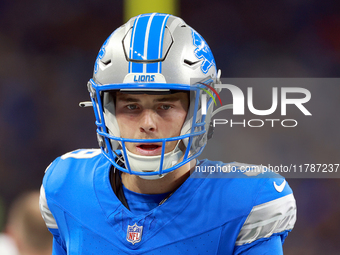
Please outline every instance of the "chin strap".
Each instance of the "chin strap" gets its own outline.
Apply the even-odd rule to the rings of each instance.
[[[116,156],[116,163],[123,167],[125,164],[124,158],[123,155],[118,155],[116,151],[114,149],[113,152]]]

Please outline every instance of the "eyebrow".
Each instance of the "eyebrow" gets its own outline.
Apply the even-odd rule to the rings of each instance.
[[[172,96],[158,98],[153,100],[155,102],[172,102],[179,101],[180,99],[178,96],[174,95],[173,96],[171,95]],[[129,95],[117,95],[117,99],[120,101],[127,102],[139,102],[140,100],[139,98],[129,97]]]
[[[141,101],[137,98],[133,98],[125,96],[117,96],[117,100],[127,102],[138,102]]]
[[[155,101],[158,102],[170,102],[179,101],[180,99],[180,98],[174,95],[175,96],[164,97],[157,99],[153,100]]]

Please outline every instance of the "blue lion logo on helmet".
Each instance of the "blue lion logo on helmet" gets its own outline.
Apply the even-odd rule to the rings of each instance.
[[[195,30],[192,29],[193,44],[197,47],[194,51],[195,56],[199,59],[203,59],[203,61],[201,65],[201,69],[204,74],[206,74],[213,65],[215,65],[215,61],[212,53],[208,45],[202,37],[202,36],[198,34]]]
[[[109,36],[105,41],[101,48],[100,49],[99,53],[98,54],[95,62],[94,73],[96,74],[98,72],[99,66],[99,60],[101,60],[104,56],[106,52],[105,47],[107,46],[109,39],[112,36]]]
[[[94,71],[95,75],[98,71],[99,67],[99,60],[101,60],[104,56],[106,52],[106,49],[105,49],[109,41],[113,34],[120,30],[120,28],[117,28],[105,41],[101,47],[96,59],[94,69]]]

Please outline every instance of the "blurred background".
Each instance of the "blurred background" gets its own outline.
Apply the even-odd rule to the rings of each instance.
[[[283,77],[288,78],[338,78],[340,74],[340,4],[333,0],[235,1],[169,0],[151,2],[147,1],[43,0],[0,0],[0,230],[5,230],[9,208],[17,197],[26,192],[39,189],[46,167],[57,157],[71,150],[79,148],[97,148],[93,109],[82,109],[78,107],[78,102],[90,100],[86,85],[91,76],[95,59],[102,44],[112,31],[137,13],[168,10],[179,16],[203,36],[213,51],[217,65],[222,71],[222,77],[251,78]],[[340,86],[323,86],[319,84],[311,88],[312,100],[307,107],[314,115],[294,129],[276,128],[251,128],[219,126],[202,156],[215,160],[274,165],[314,163],[331,164],[340,163],[339,110]],[[298,219],[294,230],[289,236],[284,245],[285,254],[340,254],[340,203],[338,198],[340,193],[340,179],[291,178],[287,180],[293,189],[298,204]],[[232,118],[232,114],[223,113],[220,118]]]

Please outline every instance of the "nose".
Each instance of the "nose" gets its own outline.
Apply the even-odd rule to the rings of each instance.
[[[157,130],[156,119],[157,118],[156,114],[153,110],[149,109],[144,109],[142,114],[141,117],[139,126],[140,132],[145,133],[155,132]]]

